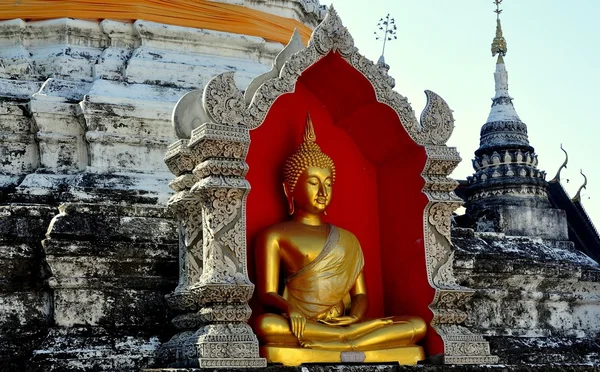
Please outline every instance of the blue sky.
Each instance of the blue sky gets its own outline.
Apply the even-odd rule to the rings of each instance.
[[[600,148],[600,112],[596,109],[600,102],[600,47],[600,24],[597,20],[600,9],[600,0],[580,0],[568,2],[533,0],[503,0],[501,18],[508,49],[505,61],[509,76],[509,91],[518,114],[528,127],[530,141],[539,157],[539,168],[546,171],[550,181],[565,158],[560,148],[561,142],[569,154],[568,168],[562,172],[562,185],[572,197],[584,181],[578,170],[582,169],[588,178],[588,187],[583,193],[583,204],[596,226],[600,230],[600,168],[595,151]],[[457,147],[463,160],[452,176],[457,179],[463,179],[472,174],[471,159],[479,144],[479,130],[486,121],[494,91],[493,75],[496,58],[491,56],[490,45],[495,34],[495,6],[493,0],[368,0],[321,0],[321,4],[334,6],[351,33],[361,53],[375,61],[381,53],[381,44],[374,38],[377,22],[388,13],[394,18],[398,27],[398,39],[386,45],[385,61],[391,66],[390,73],[396,80],[396,90],[408,98],[418,117],[425,104],[424,89],[430,89],[442,96],[454,111],[456,128],[448,144]]]

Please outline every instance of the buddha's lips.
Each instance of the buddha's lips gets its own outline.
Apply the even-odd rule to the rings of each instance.
[[[327,202],[327,198],[323,197],[320,197],[316,199],[316,202],[320,204],[325,204]]]

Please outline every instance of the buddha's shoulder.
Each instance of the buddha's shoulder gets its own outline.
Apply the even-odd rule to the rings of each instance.
[[[338,230],[341,237],[346,239],[358,242],[358,240],[356,236],[350,231],[338,226],[334,225],[331,226],[333,226]]]
[[[259,238],[266,239],[275,239],[284,236],[289,235],[294,228],[294,224],[289,221],[284,221],[267,227],[258,234]]]

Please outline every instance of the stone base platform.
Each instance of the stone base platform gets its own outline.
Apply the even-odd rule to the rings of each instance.
[[[495,372],[577,372],[581,371],[600,372],[600,366],[596,365],[551,365],[547,364],[541,365],[428,365],[402,366],[395,364],[346,364],[342,365],[324,364],[308,364],[296,367],[287,367],[279,365],[270,365],[266,368],[260,370],[266,372],[447,372],[468,372],[472,371]],[[223,369],[166,369],[149,369],[143,371],[145,372],[221,372],[226,371]],[[260,369],[236,369],[236,372],[253,372]]]
[[[262,346],[260,354],[268,359],[277,363],[284,363],[290,366],[298,366],[304,363],[371,363],[394,362],[405,365],[416,365],[418,361],[425,359],[425,354],[422,347],[418,346],[412,346],[402,347],[384,350],[358,351],[345,351],[345,352],[299,348],[295,348],[275,346]]]

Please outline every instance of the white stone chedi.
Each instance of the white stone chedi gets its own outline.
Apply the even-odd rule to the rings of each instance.
[[[23,283],[19,292],[0,294],[0,314],[13,314],[9,317],[0,316],[0,325],[6,330],[0,341],[14,333],[31,339],[11,339],[27,353],[33,352],[33,361],[42,368],[80,365],[85,355],[96,355],[85,363],[116,369],[139,368],[152,364],[158,335],[142,336],[130,329],[151,330],[166,317],[163,296],[172,282],[172,274],[163,271],[176,259],[172,242],[177,239],[174,223],[164,211],[170,192],[168,186],[169,172],[162,159],[167,147],[176,137],[170,122],[173,109],[179,98],[195,88],[202,87],[212,76],[227,71],[236,71],[235,84],[243,88],[256,76],[268,71],[273,60],[284,46],[259,37],[175,26],[140,20],[131,23],[111,20],[94,21],[63,18],[28,22],[19,19],[0,21],[0,183],[3,193],[1,241],[8,255],[0,254],[0,259],[8,269],[25,257],[32,267],[26,279],[20,272],[6,271],[8,284],[35,281],[35,288]],[[238,2],[240,6],[261,6],[265,12],[285,16],[316,25],[321,12],[311,1],[277,1]],[[53,329],[40,345],[41,338],[51,324]],[[9,345],[0,355],[13,356]],[[41,262],[48,262],[49,270],[41,266]],[[113,335],[104,326],[116,330]],[[43,248],[40,243],[47,232]]]

